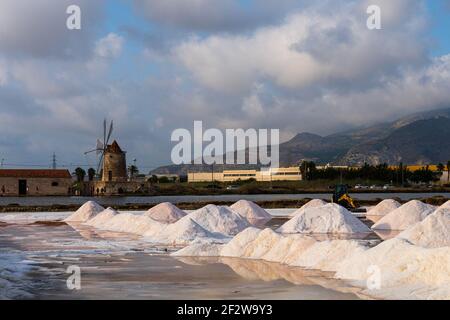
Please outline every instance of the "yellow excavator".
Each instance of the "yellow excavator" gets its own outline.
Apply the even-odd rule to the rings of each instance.
[[[357,208],[353,200],[350,196],[348,192],[349,186],[347,185],[342,184],[338,184],[334,186],[334,189],[332,202],[340,205],[348,209],[349,210],[353,210]]]

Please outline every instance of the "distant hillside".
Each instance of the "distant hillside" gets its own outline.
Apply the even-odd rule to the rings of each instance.
[[[388,137],[379,140],[358,145],[351,148],[347,153],[339,162],[354,165],[361,165],[365,163],[375,164],[386,163],[395,164],[402,162],[409,164],[427,164],[446,163],[450,158],[450,118],[441,117],[440,118],[416,121],[393,131]]]
[[[333,164],[360,165],[365,163],[374,164],[385,163],[396,164],[401,161],[408,164],[446,163],[450,158],[450,141],[449,137],[450,125],[450,108],[417,113],[400,118],[396,121],[377,124],[366,128],[342,132],[323,137],[312,133],[300,133],[291,140],[280,145],[280,162],[282,166],[296,165],[303,160],[307,159],[320,164],[332,163]],[[189,171],[210,171],[212,166],[186,165],[177,166],[171,165],[157,168],[152,173],[169,174],[167,173],[185,174]],[[258,168],[258,166],[226,165],[228,166],[215,166],[217,171],[224,169],[247,169]]]

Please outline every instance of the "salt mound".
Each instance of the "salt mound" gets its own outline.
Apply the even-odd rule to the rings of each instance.
[[[320,242],[311,237],[303,235],[282,235],[277,233],[270,229],[261,230],[254,228],[248,228],[234,237],[231,241],[224,245],[212,245],[194,244],[174,254],[176,256],[214,256],[238,258],[257,260],[262,260],[295,266],[334,271],[337,264],[349,257],[364,251],[366,247],[353,240],[337,240]]]
[[[146,237],[153,242],[160,243],[176,245],[185,245],[189,244],[194,241],[199,241],[203,240],[206,242],[214,242],[214,240],[223,240],[225,237],[219,234],[213,234],[204,228],[194,221],[188,216],[186,216],[177,222],[172,224],[167,225],[158,233],[151,231],[144,233],[144,237]]]
[[[230,208],[244,218],[251,224],[256,223],[263,221],[268,221],[272,219],[272,216],[265,210],[256,204],[250,201],[244,200],[240,200],[231,206]]]
[[[70,222],[85,222],[91,219],[101,212],[105,210],[105,208],[104,208],[97,203],[93,201],[88,201],[80,207],[80,208],[67,218],[63,221]]]
[[[245,229],[249,227],[249,223],[237,213],[228,207],[223,206],[208,205],[204,207],[191,213],[185,217],[180,220],[180,221],[188,217],[197,223],[209,232],[216,233],[229,236],[234,235]]]
[[[100,229],[111,231],[129,233],[140,235],[152,233],[155,234],[159,233],[166,225],[156,221],[146,216],[140,215],[136,215],[129,213],[121,213],[123,214],[118,214],[108,219],[102,223],[96,223],[96,227]]]
[[[171,254],[171,256],[180,257],[219,257],[222,249],[224,245],[211,244],[206,242],[199,242],[201,243],[196,243],[188,246],[178,251]]]
[[[416,200],[412,200],[391,212],[378,221],[372,228],[378,230],[405,230],[424,219],[435,210],[435,207]]]
[[[335,271],[338,264],[354,256],[360,255],[362,253],[367,250],[367,247],[355,240],[333,240],[331,241],[327,241],[317,242],[308,248],[300,255],[298,259],[290,263],[290,265],[311,269],[315,269],[325,271]]]
[[[328,204],[327,202],[321,199],[314,199],[312,200],[311,200],[305,204],[299,209],[292,213],[290,216],[294,217],[296,215],[300,212],[302,212],[306,209],[311,208],[315,208],[323,206]]]
[[[94,227],[99,227],[101,228],[104,223],[109,220],[113,218],[114,216],[119,214],[119,212],[111,208],[107,208],[107,209],[103,211],[98,214],[93,218],[87,221],[85,224]]]
[[[173,223],[186,216],[186,213],[178,208],[172,204],[166,202],[153,207],[147,211],[144,215],[149,217],[156,221],[163,223]]]
[[[450,295],[450,247],[439,248],[435,249],[428,249],[415,246],[402,239],[396,238],[384,242],[375,247],[364,252],[356,255],[340,263],[337,269],[336,277],[342,279],[360,281],[360,286],[366,286],[366,282],[369,277],[373,277],[374,273],[370,269],[375,271],[378,269],[381,275],[380,280],[381,293],[388,292],[390,288],[399,295],[404,298],[411,298],[412,294],[421,299],[436,297],[435,292],[439,289],[439,297],[449,299]]]
[[[392,199],[387,199],[382,201],[377,205],[369,210],[366,215],[369,216],[384,216],[395,210],[401,206],[402,205],[398,202]]]
[[[429,248],[445,247],[450,246],[450,208],[443,208],[441,207],[427,217],[421,222],[416,224],[397,236],[398,238],[405,239],[416,245]]]
[[[280,227],[277,231],[283,233],[330,233],[334,234],[339,233],[371,233],[370,229],[357,218],[352,215],[348,210],[343,207],[336,204],[328,204],[324,206],[308,208],[304,210],[300,210],[299,213],[290,220]]]
[[[444,204],[439,207],[439,209],[443,208],[441,209],[447,208],[445,209],[450,209],[450,200],[448,200],[448,201],[444,203]]]

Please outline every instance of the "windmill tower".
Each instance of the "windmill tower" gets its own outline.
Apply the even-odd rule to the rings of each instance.
[[[112,144],[109,144],[113,129],[113,121],[111,121],[108,131],[107,128],[107,122],[105,118],[103,125],[103,141],[97,140],[97,148],[87,152],[85,154],[96,152],[100,157],[97,169],[97,173],[103,182],[127,182],[126,157],[126,152],[122,151],[118,143],[114,140]]]

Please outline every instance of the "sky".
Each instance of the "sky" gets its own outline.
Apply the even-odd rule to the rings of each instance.
[[[0,5],[0,159],[5,167],[50,167],[55,152],[59,167],[96,167],[96,154],[83,155],[95,147],[96,139],[102,137],[102,119],[115,120],[113,136],[127,153],[128,161],[135,160],[142,173],[170,162],[172,131],[179,128],[192,129],[194,120],[203,120],[205,128],[257,128],[279,129],[283,142],[301,131],[324,135],[393,119],[406,114],[450,106],[450,0],[265,0],[25,0],[1,0]],[[373,3],[381,7],[382,30],[368,30],[366,8]],[[66,8],[74,4],[81,8],[81,30],[68,30]]]

